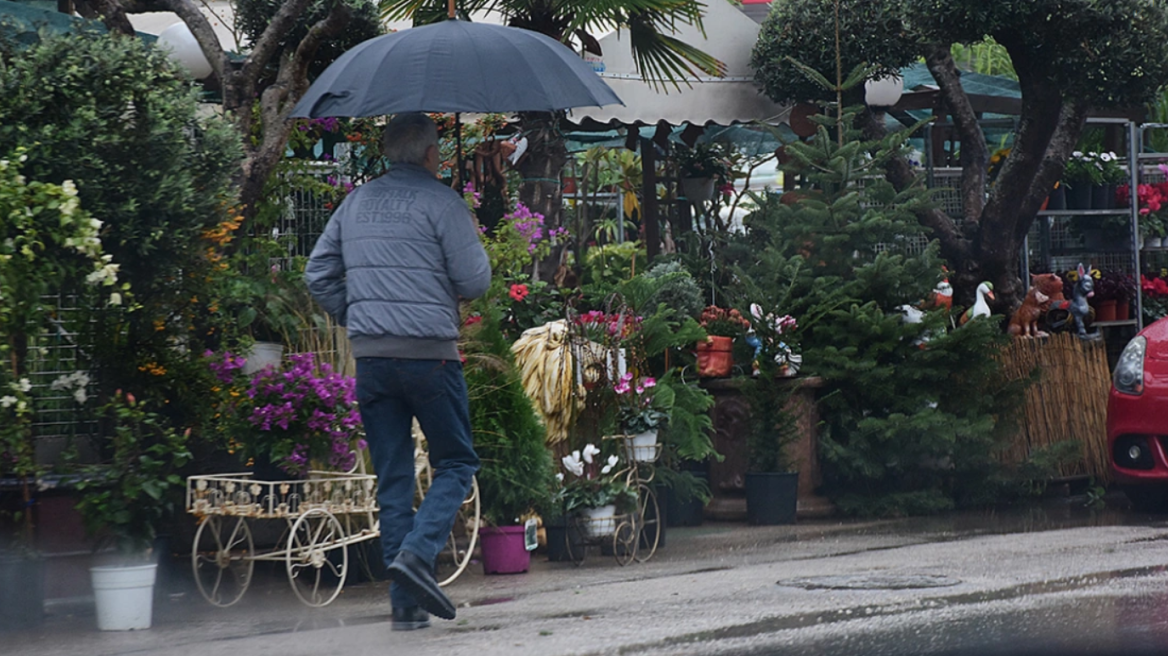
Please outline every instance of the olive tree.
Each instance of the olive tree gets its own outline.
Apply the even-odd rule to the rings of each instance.
[[[283,156],[292,126],[288,119],[292,109],[308,88],[309,71],[322,44],[339,36],[350,21],[357,0],[327,0],[327,10],[315,9],[316,21],[306,26],[302,25],[315,0],[282,0],[262,29],[252,37],[241,60],[233,59],[221,45],[209,21],[196,0],[80,0],[79,11],[84,14],[100,15],[111,31],[129,35],[135,34],[126,14],[156,11],[172,11],[186,23],[206,56],[219,82],[224,110],[244,137],[245,156],[236,176],[245,216],[253,216],[268,179]]]
[[[961,141],[963,215],[957,222],[938,209],[922,210],[917,216],[938,240],[961,299],[968,302],[979,280],[992,280],[1004,306],[1018,303],[1024,290],[1019,277],[1021,246],[1044,199],[1059,178],[1092,110],[1129,108],[1147,102],[1168,79],[1168,4],[1163,0],[1034,0],[1026,2],[990,2],[975,0],[777,0],[755,46],[752,63],[766,95],[779,102],[835,100],[800,75],[792,58],[823,72],[845,71],[865,61],[890,72],[923,57],[935,80]],[[1022,96],[1013,148],[995,184],[986,194],[987,145],[970,100],[963,88],[950,46],[978,42],[990,36],[1007,50],[1017,73]],[[886,176],[899,189],[907,188],[914,176],[907,160],[894,157],[886,167]],[[878,137],[885,128],[872,112],[863,112],[858,119],[869,137]],[[839,8],[838,62],[834,14]]]

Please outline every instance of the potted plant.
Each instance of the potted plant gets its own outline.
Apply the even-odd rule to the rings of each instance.
[[[779,374],[780,363],[765,359],[760,362],[761,374],[746,384],[745,391],[750,407],[750,419],[747,446],[749,462],[744,481],[746,498],[747,522],[754,524],[769,525],[794,523],[796,518],[798,485],[798,471],[791,471],[791,463],[787,454],[787,446],[797,438],[797,429],[793,415],[786,410],[790,396],[790,387],[786,385]]]
[[[706,202],[713,198],[716,187],[720,181],[725,181],[729,175],[729,167],[725,159],[709,144],[702,143],[692,148],[678,148],[676,153],[682,190],[686,198],[692,202]]]
[[[625,433],[627,452],[635,459],[642,462],[654,462],[658,456],[658,430],[669,420],[669,412],[659,400],[655,392],[656,380],[650,376],[635,380],[632,373],[625,373],[613,388],[618,400],[618,419]]]
[[[242,373],[247,359],[228,352],[221,354],[208,351],[203,355],[220,383],[216,409],[220,417],[219,427],[226,440],[238,446],[244,458],[251,460],[255,468],[253,476],[263,481],[306,477],[311,463],[316,462],[341,470],[349,470],[365,444],[360,435],[361,418],[357,407],[354,378],[336,373],[328,363],[317,363],[313,354],[290,355],[287,369],[268,366],[248,377]]]
[[[1115,209],[1117,205],[1116,200],[1116,193],[1118,186],[1123,184],[1129,177],[1127,171],[1122,165],[1118,156],[1113,152],[1091,153],[1095,158],[1101,171],[1100,182],[1093,188],[1092,209]]]
[[[1116,270],[1103,271],[1094,286],[1095,296],[1096,315],[1095,320],[1099,322],[1107,322],[1127,318],[1127,309],[1121,318],[1117,307],[1121,302],[1129,306],[1134,290],[1134,280],[1128,275]]]
[[[699,324],[707,333],[707,339],[697,345],[698,373],[700,377],[722,377],[729,376],[733,364],[732,345],[734,338],[745,333],[750,327],[749,321],[736,309],[728,309],[710,305],[705,308],[700,315]]]
[[[38,335],[55,335],[62,327],[57,294],[75,295],[78,308],[120,304],[122,287],[117,287],[118,265],[104,252],[100,236],[101,222],[92,218],[80,205],[77,187],[70,179],[58,184],[30,180],[21,171],[30,153],[22,147],[11,153],[0,153],[0,216],[6,217],[0,224],[0,477],[16,489],[17,505],[0,509],[0,520],[11,521],[12,527],[0,526],[0,538],[11,535],[0,547],[0,628],[26,628],[43,622],[44,562],[36,548],[34,518],[37,487],[42,468],[37,462],[33,422],[38,398],[29,373],[29,357]],[[85,327],[84,312],[73,316]]]
[[[1102,185],[1104,181],[1102,164],[1093,153],[1084,153],[1080,151],[1074,151],[1066,164],[1062,178],[1062,182],[1067,186],[1067,208],[1073,210],[1086,210],[1092,208],[1092,188],[1097,185]]]
[[[98,538],[98,547],[112,541],[118,555],[108,563],[90,567],[97,608],[97,625],[100,630],[128,630],[149,628],[151,624],[153,592],[158,563],[150,557],[158,526],[168,517],[174,506],[173,493],[183,489],[183,479],[175,472],[191,459],[187,444],[190,430],[179,433],[160,415],[148,410],[130,394],[119,391],[98,413],[102,421],[111,431],[107,448],[108,460],[102,463],[78,466],[76,488],[84,494],[76,506],[90,534]]]
[[[598,537],[615,532],[617,511],[631,507],[636,501],[636,493],[627,484],[622,470],[617,469],[621,459],[615,454],[602,459],[600,449],[588,442],[583,449],[574,451],[560,460],[567,474],[561,473],[557,477],[563,484],[562,498],[564,511],[568,516],[579,516],[583,534],[587,537]]]

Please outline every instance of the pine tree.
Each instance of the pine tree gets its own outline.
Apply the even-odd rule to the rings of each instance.
[[[783,170],[788,179],[796,175],[802,184],[781,203],[773,197],[746,223],[752,259],[738,266],[740,305],[758,302],[766,311],[792,315],[800,322],[796,339],[804,356],[802,373],[821,376],[827,381],[820,402],[820,446],[827,490],[843,511],[882,515],[926,512],[951,507],[967,481],[975,486],[992,466],[996,413],[1003,409],[994,353],[1002,338],[996,322],[980,321],[950,331],[948,312],[922,306],[944,273],[935,242],[919,248],[921,229],[913,211],[930,201],[922,183],[899,193],[878,173],[884,160],[902,151],[908,132],[891,135],[878,142],[863,141],[851,127],[857,110],[846,110],[835,116],[818,116],[818,135],[809,142],[787,145],[793,162]],[[909,323],[902,308],[906,305],[925,309],[921,323]]]

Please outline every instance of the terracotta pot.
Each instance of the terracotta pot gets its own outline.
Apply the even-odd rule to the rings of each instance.
[[[706,341],[697,343],[697,354],[698,376],[703,377],[729,377],[733,365],[732,350],[733,338],[722,336],[708,336]]]
[[[1126,300],[1119,300],[1116,304],[1116,321],[1124,321],[1130,318],[1130,301]]]
[[[1095,322],[1107,322],[1116,321],[1117,300],[1112,299],[1102,300],[1097,304]]]

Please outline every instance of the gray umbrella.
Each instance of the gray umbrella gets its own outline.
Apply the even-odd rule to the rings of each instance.
[[[294,109],[291,116],[309,118],[374,116],[413,111],[453,113],[483,112],[550,111],[575,107],[623,103],[583,59],[562,43],[539,33],[518,28],[452,19],[370,39],[347,51],[323,72]]]

